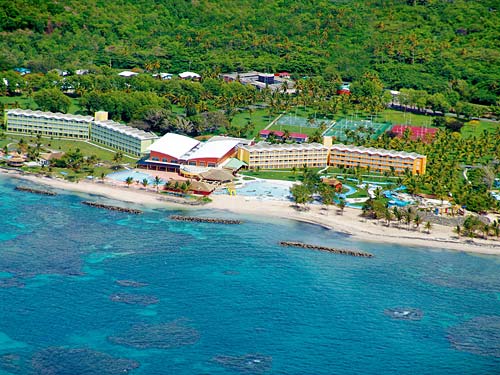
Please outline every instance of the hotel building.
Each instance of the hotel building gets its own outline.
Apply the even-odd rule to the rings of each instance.
[[[415,153],[410,153],[406,152],[362,147],[339,144],[335,144],[330,147],[329,165],[337,167],[354,167],[358,166],[364,168],[371,168],[369,170],[381,172],[393,170],[397,173],[402,173],[406,170],[410,170],[414,174],[425,174],[426,168],[426,156]]]
[[[158,138],[154,133],[147,132],[122,124],[107,119],[108,113],[102,111],[100,112],[96,112],[95,119],[91,124],[90,133],[90,140],[94,142],[102,144],[132,155],[139,156],[147,153],[148,147],[155,142]]]
[[[39,134],[43,136],[61,138],[89,139],[89,133],[90,125],[94,119],[92,116],[85,116],[56,113],[18,109],[6,110],[6,130],[9,132],[23,133],[29,135],[34,135]]]
[[[39,134],[46,137],[63,138],[70,138],[84,140],[90,140],[135,156],[139,156],[147,152],[147,148],[158,138],[155,134],[147,132],[109,120],[107,112],[96,112],[95,117],[27,110],[15,109],[6,111],[6,128],[8,132],[22,133],[28,135],[35,135]]]
[[[328,147],[318,143],[302,144],[269,144],[262,142],[255,145],[244,145],[239,147],[238,152],[238,159],[246,163],[249,169],[253,169],[257,168],[264,169],[281,169],[300,168],[304,166],[311,167],[322,167],[327,166],[328,156],[329,151]]]

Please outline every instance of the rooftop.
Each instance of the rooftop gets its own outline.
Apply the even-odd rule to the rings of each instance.
[[[55,118],[60,119],[72,120],[90,122],[95,119],[91,116],[85,116],[70,114],[48,112],[19,109],[11,109],[7,110],[7,114],[22,115],[33,117],[37,117],[51,119]]]
[[[191,153],[184,155],[183,159],[190,159],[217,158],[221,158],[237,146],[240,142],[238,140],[231,139],[227,140],[210,140],[204,143],[201,143],[200,146]]]
[[[398,151],[382,149],[372,148],[368,148],[360,146],[355,146],[340,144],[335,144],[331,146],[332,151],[333,150],[347,151],[354,152],[372,154],[377,154],[383,156],[390,156],[413,159],[424,158],[425,156],[420,154],[414,153],[410,153],[403,151]]]
[[[154,133],[148,132],[135,128],[110,120],[104,121],[93,121],[94,124],[113,130],[113,131],[122,133],[132,137],[137,138],[141,140],[156,139],[158,138]]]
[[[198,78],[202,77],[198,74],[193,72],[186,71],[179,74],[179,77],[184,79],[187,78]]]
[[[122,72],[121,72],[117,75],[124,77],[129,77],[133,76],[138,75],[138,73],[130,71],[124,71]]]
[[[167,133],[162,137],[151,145],[148,149],[150,151],[166,154],[178,159],[181,159],[183,155],[184,155],[200,144],[199,141],[189,137],[173,133]]]
[[[327,150],[327,147],[319,143],[310,143],[288,144],[270,144],[266,142],[261,142],[250,146],[242,146],[239,148],[251,151],[256,151],[260,150],[265,151],[276,151],[291,150],[289,151],[298,150]]]

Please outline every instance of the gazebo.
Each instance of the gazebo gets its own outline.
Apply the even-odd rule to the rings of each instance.
[[[16,155],[7,160],[7,164],[12,167],[20,167],[24,165],[25,159],[20,155]]]
[[[211,169],[211,170],[201,173],[200,175],[203,180],[219,182],[220,183],[226,182],[230,182],[234,180],[234,176],[229,172],[225,170],[221,169]]]

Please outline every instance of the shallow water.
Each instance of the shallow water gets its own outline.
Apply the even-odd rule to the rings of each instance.
[[[90,374],[311,374],[495,374],[500,370],[500,333],[496,329],[500,315],[500,258],[445,251],[356,242],[346,236],[311,225],[289,221],[246,217],[243,225],[224,225],[170,221],[168,215],[184,213],[177,210],[148,210],[142,215],[131,215],[88,207],[79,203],[85,198],[69,194],[50,197],[14,191],[15,180],[0,177],[0,356],[0,374],[68,374],[67,370]],[[375,258],[357,258],[301,249],[278,247],[279,240],[296,240],[375,253]],[[401,309],[421,312],[420,319],[396,319],[387,313]],[[230,214],[201,210],[195,214],[236,217]]]

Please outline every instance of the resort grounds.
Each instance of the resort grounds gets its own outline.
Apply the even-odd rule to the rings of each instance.
[[[420,247],[428,247],[486,254],[500,255],[500,242],[492,240],[474,239],[460,237],[455,234],[452,227],[434,224],[430,233],[422,229],[414,230],[393,224],[389,226],[381,222],[368,220],[361,217],[361,210],[347,207],[341,212],[334,207],[328,209],[321,204],[309,204],[307,210],[297,209],[294,203],[288,200],[257,196],[230,195],[226,193],[210,195],[211,201],[201,207],[213,210],[213,216],[222,211],[227,211],[240,219],[265,220],[271,218],[293,220],[315,224],[336,231],[350,235],[355,240]],[[137,183],[128,186],[124,183],[107,178],[103,180],[86,180],[75,183],[69,182],[59,178],[50,178],[37,176],[7,169],[0,169],[2,175],[73,192],[85,195],[100,196],[104,198],[121,201],[135,206],[139,205],[152,208],[170,208],[190,210],[200,208],[187,205],[185,199],[158,193],[153,185],[145,187]],[[161,175],[162,180],[171,177],[167,175]]]

